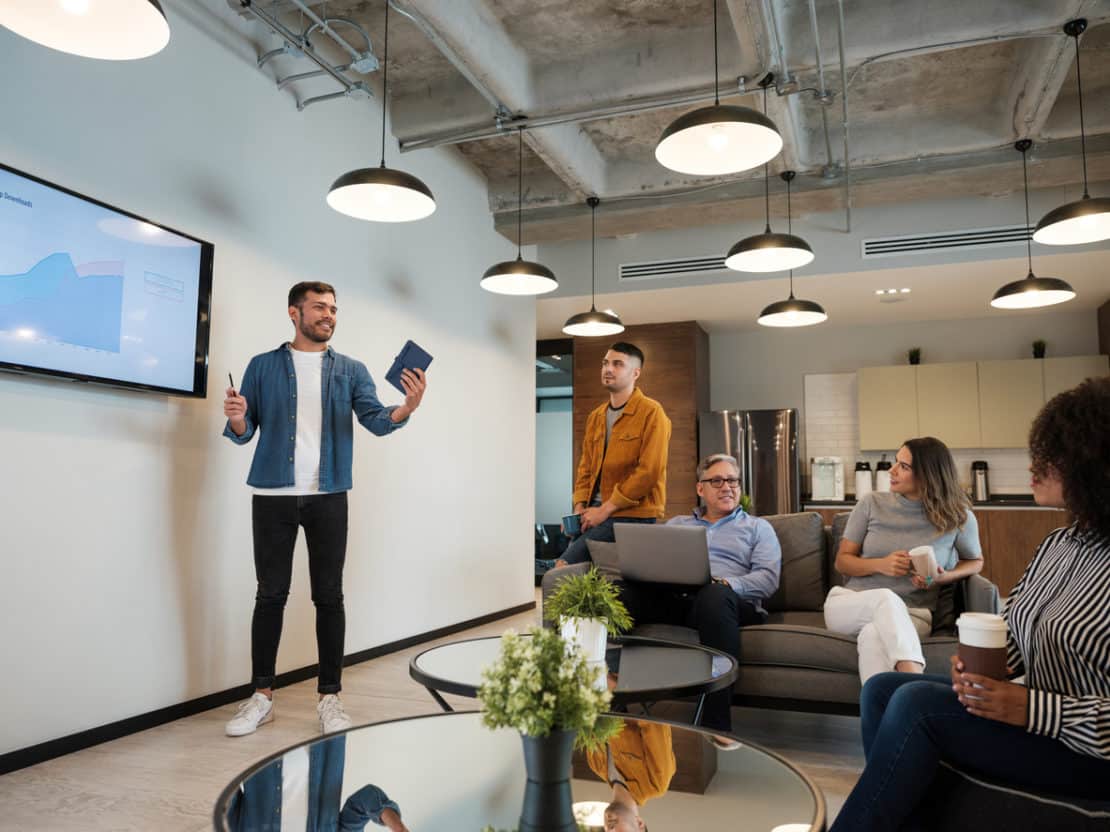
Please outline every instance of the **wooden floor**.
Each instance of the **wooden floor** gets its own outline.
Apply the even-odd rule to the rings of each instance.
[[[308,681],[276,691],[274,721],[248,737],[225,738],[222,726],[235,710],[233,704],[21,770],[0,777],[0,830],[98,831],[136,830],[166,832],[196,832],[211,830],[211,813],[217,795],[233,777],[257,759],[296,742],[318,735],[315,682]],[[733,713],[735,733],[784,755],[813,778],[825,794],[831,821],[863,765],[856,718],[736,708]],[[425,644],[344,670],[344,704],[355,724],[440,711],[427,692],[408,677],[409,658],[431,645]],[[523,630],[538,617],[533,611],[442,639],[448,641],[466,637],[498,634],[510,626]],[[453,706],[472,710],[475,701],[446,697]]]

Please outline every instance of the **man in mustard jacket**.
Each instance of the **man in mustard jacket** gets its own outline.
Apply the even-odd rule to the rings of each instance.
[[[625,341],[611,345],[602,362],[601,380],[609,395],[609,401],[592,411],[587,419],[573,495],[574,513],[581,515],[581,533],[566,550],[558,566],[588,561],[587,539],[614,542],[613,522],[653,523],[663,517],[666,498],[666,474],[671,424],[661,405],[643,394],[635,385],[643,369],[644,355],[638,347]]]

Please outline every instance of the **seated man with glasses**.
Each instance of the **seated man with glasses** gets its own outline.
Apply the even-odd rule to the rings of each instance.
[[[747,514],[740,505],[739,465],[734,457],[716,453],[702,461],[697,468],[697,492],[706,505],[694,508],[692,514],[672,518],[668,524],[706,527],[712,582],[699,588],[628,581],[621,581],[621,597],[636,624],[665,623],[697,628],[701,644],[727,652],[739,660],[739,627],[762,623],[767,617],[762,605],[778,588],[782,562],[781,548],[774,530],[767,521]],[[730,688],[707,696],[702,721],[706,727],[731,731]]]

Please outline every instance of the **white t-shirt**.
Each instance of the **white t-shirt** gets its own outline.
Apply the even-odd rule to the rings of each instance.
[[[282,797],[281,832],[304,832],[308,824],[310,759],[308,749],[303,747],[286,753],[282,760]]]
[[[307,352],[291,349],[296,377],[297,400],[294,463],[295,484],[290,487],[267,489],[254,489],[254,494],[270,496],[306,495],[319,493],[319,472],[323,408],[322,393],[322,368],[325,351]],[[279,429],[274,426],[264,426],[264,429]]]

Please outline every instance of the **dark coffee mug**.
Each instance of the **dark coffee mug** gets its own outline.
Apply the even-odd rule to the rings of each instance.
[[[581,514],[571,514],[562,517],[562,526],[564,534],[570,537],[577,537],[581,532]]]

